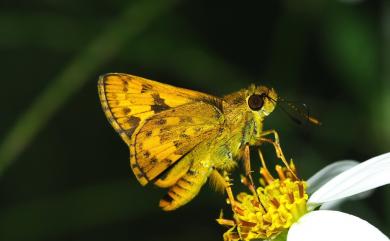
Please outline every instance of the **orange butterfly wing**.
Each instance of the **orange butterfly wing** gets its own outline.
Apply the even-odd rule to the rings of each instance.
[[[105,113],[110,123],[130,148],[130,159],[131,167],[139,182],[143,185],[156,178],[205,139],[209,139],[217,134],[223,121],[222,108],[222,100],[218,98],[199,92],[171,86],[132,75],[114,73],[100,77],[98,86],[100,99]]]

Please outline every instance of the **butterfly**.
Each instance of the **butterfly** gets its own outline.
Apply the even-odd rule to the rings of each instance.
[[[159,204],[162,209],[166,211],[174,210],[192,200],[199,192],[201,188],[209,178],[217,187],[226,187],[225,175],[230,172],[237,166],[238,162],[248,155],[248,146],[257,146],[264,142],[272,142],[278,153],[278,136],[274,130],[263,131],[263,121],[275,108],[278,96],[274,89],[263,86],[250,85],[249,87],[227,95],[221,98],[200,92],[172,86],[132,75],[120,73],[110,73],[100,76],[98,83],[98,91],[103,110],[109,122],[130,149],[130,166],[135,176],[141,185],[151,183],[161,188],[169,189],[166,195],[161,199]],[[274,133],[275,141],[263,137]],[[246,170],[250,169],[249,163],[244,163]]]

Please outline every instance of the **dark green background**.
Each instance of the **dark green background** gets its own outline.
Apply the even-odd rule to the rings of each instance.
[[[76,1],[54,0],[24,1],[2,0],[0,4],[1,93],[0,98],[0,240],[222,240],[223,229],[214,222],[221,208],[226,208],[223,197],[206,186],[193,202],[172,213],[164,213],[158,207],[158,200],[165,192],[154,187],[143,188],[137,182],[129,168],[127,147],[109,125],[101,109],[97,93],[98,75],[109,72],[125,72],[171,84],[217,95],[223,95],[255,83],[274,87],[282,97],[308,104],[312,113],[324,123],[321,127],[301,126],[294,124],[282,111],[276,111],[266,120],[265,128],[279,130],[285,154],[295,159],[302,177],[307,178],[328,163],[347,158],[361,161],[390,150],[390,4],[387,0],[345,1],[308,0],[288,1],[185,1],[174,0],[160,1]],[[390,235],[390,191],[388,187],[382,187],[366,200],[345,203],[342,209],[366,219]],[[271,155],[266,155],[271,162],[276,159]]]

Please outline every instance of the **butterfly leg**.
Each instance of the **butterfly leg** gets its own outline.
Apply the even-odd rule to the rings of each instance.
[[[187,203],[193,199],[197,195],[211,173],[213,169],[212,169],[211,165],[208,165],[208,162],[198,161],[194,161],[192,165],[185,175],[180,178],[169,190],[167,194],[160,200],[159,206],[165,211],[169,211],[174,210]]]
[[[242,176],[241,182],[248,186],[250,190],[258,199],[259,201],[259,198],[256,191],[256,187],[253,180],[252,176],[252,172],[250,160],[250,149],[248,143],[245,147],[244,152],[244,162],[245,178],[243,177]],[[249,179],[249,182],[248,184],[248,178]]]
[[[223,175],[217,170],[215,169],[211,172],[210,178],[213,184],[217,189],[217,190],[220,188],[224,188],[221,190],[225,190],[227,194],[229,203],[233,206],[235,201],[234,202],[234,198],[233,193],[231,188],[232,184],[227,172],[224,172]]]
[[[276,154],[279,159],[281,159],[284,164],[295,177],[296,178],[297,178],[295,174],[291,169],[284,155],[280,144],[279,137],[279,136],[276,130],[269,130],[261,132],[261,136],[260,141],[263,142],[271,143],[274,146]],[[274,139],[265,138],[264,136],[270,136],[268,135],[273,135],[274,137]]]

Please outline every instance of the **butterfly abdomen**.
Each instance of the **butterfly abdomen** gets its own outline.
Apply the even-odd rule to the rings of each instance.
[[[199,192],[201,188],[206,182],[208,177],[212,171],[212,166],[202,161],[196,160],[186,174],[177,181],[175,185],[171,187],[166,195],[161,199],[159,204],[161,208],[165,211],[169,211],[174,210],[184,205],[193,199]]]

